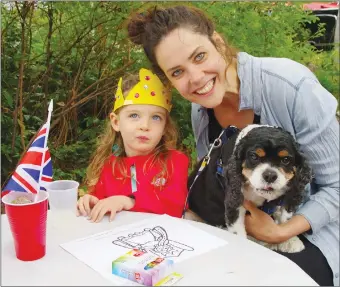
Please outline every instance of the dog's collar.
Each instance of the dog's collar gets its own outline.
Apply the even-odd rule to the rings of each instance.
[[[268,203],[267,199],[264,203],[259,209],[263,211],[269,215],[272,215],[276,210],[277,206],[282,206],[283,204],[283,198],[282,196],[272,201],[269,201]]]

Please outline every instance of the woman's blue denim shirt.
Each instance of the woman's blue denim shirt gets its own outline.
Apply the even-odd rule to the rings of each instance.
[[[251,109],[261,117],[261,124],[279,126],[290,132],[294,136],[313,171],[315,177],[312,184],[308,186],[309,195],[308,199],[299,209],[296,213],[304,216],[311,225],[311,231],[304,234],[306,238],[319,248],[326,258],[333,272],[335,286],[339,286],[339,124],[336,118],[337,102],[334,96],[323,87],[312,72],[306,67],[294,61],[284,58],[262,58],[254,57],[241,51],[238,55],[238,74],[240,81],[240,101],[239,110]],[[208,126],[209,120],[206,109],[199,105],[192,103],[192,123],[199,160],[208,152],[209,143],[208,136]]]

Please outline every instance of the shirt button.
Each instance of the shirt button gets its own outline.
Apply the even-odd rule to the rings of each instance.
[[[339,277],[339,273],[336,273],[335,276],[337,279]]]
[[[312,240],[315,241],[316,241],[316,237],[312,237]]]

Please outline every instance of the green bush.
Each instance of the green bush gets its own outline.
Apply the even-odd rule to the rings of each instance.
[[[52,127],[49,138],[49,145],[51,152],[54,170],[54,178],[75,179],[81,182],[84,177],[89,158],[95,147],[96,141],[112,108],[113,96],[118,79],[125,71],[136,72],[141,67],[150,66],[141,48],[134,47],[127,41],[124,23],[131,12],[154,5],[174,5],[174,3],[148,2],[102,2],[23,2],[2,4],[2,46],[1,63],[2,67],[1,140],[1,154],[2,158],[1,175],[2,185],[14,169],[24,149],[46,118],[48,101],[53,98],[55,104],[52,119]],[[215,21],[217,31],[226,37],[228,41],[239,49],[255,56],[287,57],[306,65],[312,69],[325,87],[339,98],[339,66],[334,62],[335,52],[321,52],[314,49],[308,41],[318,35],[312,35],[304,28],[307,23],[319,21],[316,17],[304,11],[298,3],[288,6],[283,2],[243,2],[193,2],[188,4],[201,8]],[[195,146],[190,121],[190,104],[174,91],[174,106],[172,114],[180,130],[181,140],[180,145],[190,156],[194,165],[196,158]],[[321,24],[319,33],[324,32]]]

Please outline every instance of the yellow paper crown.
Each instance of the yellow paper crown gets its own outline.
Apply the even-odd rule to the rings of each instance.
[[[159,106],[164,108],[170,112],[172,106],[171,101],[171,94],[167,92],[164,86],[158,77],[150,71],[146,69],[142,68],[139,72],[139,82],[129,91],[128,95],[124,98],[122,90],[122,78],[119,79],[117,90],[115,96],[115,100],[114,107],[113,111],[115,111],[123,106],[130,105],[138,105],[145,104]]]

